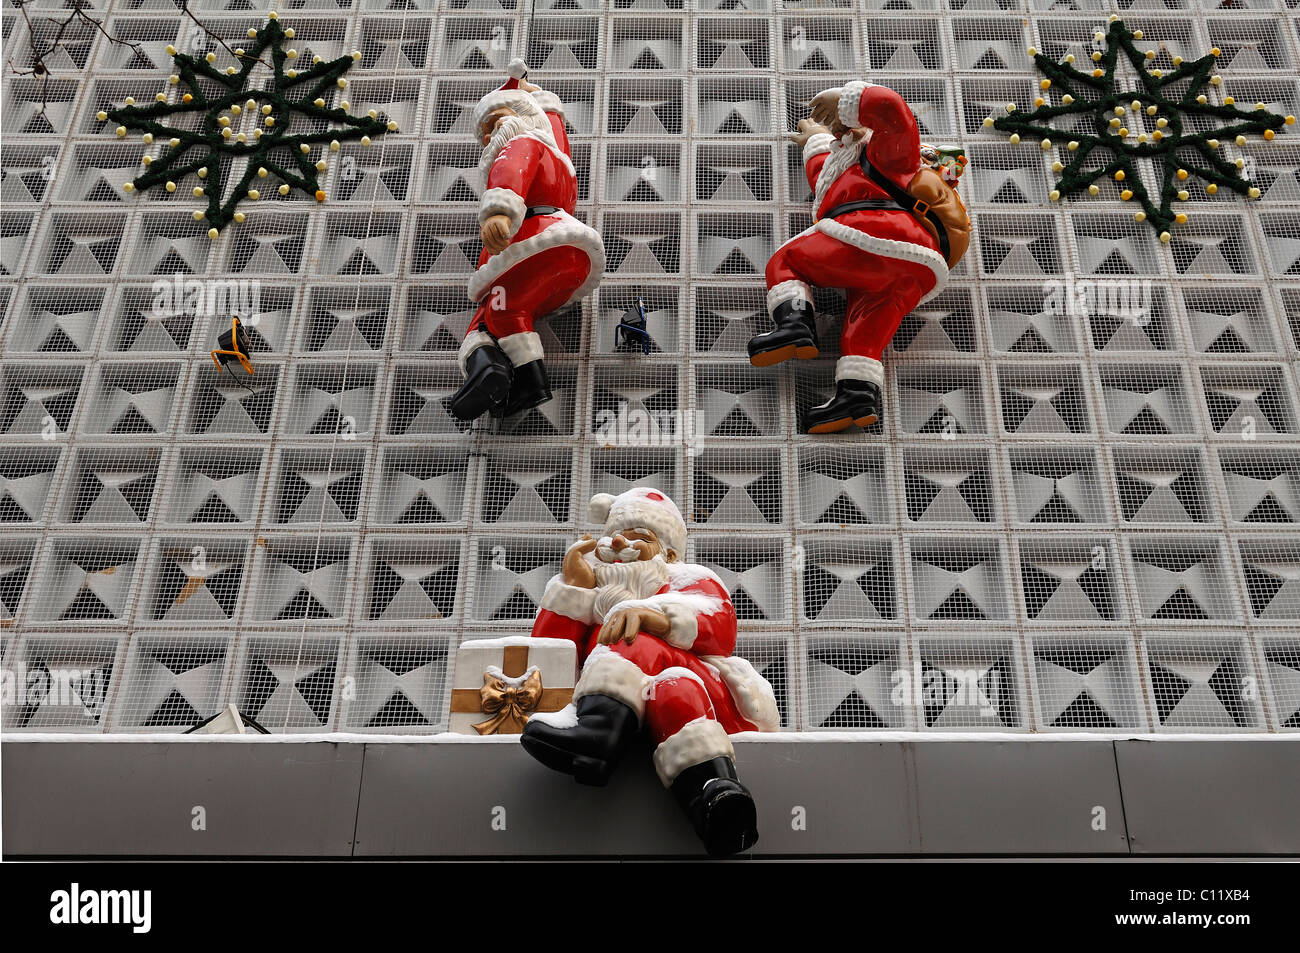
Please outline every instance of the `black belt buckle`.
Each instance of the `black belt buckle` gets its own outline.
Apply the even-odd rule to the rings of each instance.
[[[615,330],[615,350],[634,350],[639,348],[644,356],[651,353],[652,339],[648,331],[645,307],[642,297],[638,296],[634,305],[625,312]]]

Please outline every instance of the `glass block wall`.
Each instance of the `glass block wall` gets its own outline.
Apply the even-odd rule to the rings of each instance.
[[[0,232],[0,642],[7,682],[4,731],[179,732],[231,702],[273,731],[439,732],[447,722],[449,663],[463,639],[524,632],[592,493],[650,483],[672,494],[690,521],[690,554],[729,584],[741,618],[740,650],[772,680],[787,728],[1057,731],[1276,731],[1300,728],[1300,447],[1296,365],[1300,336],[1300,148],[1294,127],[1239,150],[1263,200],[1191,190],[1187,224],[1164,246],[1115,194],[1050,203],[1052,151],[1009,143],[982,121],[1010,101],[1029,109],[1039,86],[1025,49],[1084,54],[1112,11],[1143,32],[1159,63],[1221,48],[1222,95],[1300,114],[1300,4],[1286,0],[586,0],[342,0],[283,0],[276,7],[303,57],[362,51],[345,97],[400,124],[368,148],[345,143],[323,179],[330,200],[270,194],[213,242],[188,191],[123,194],[149,146],[96,120],[98,109],[169,91],[167,46],[226,54],[264,16],[240,2],[193,0],[188,18],[172,0],[87,0],[62,36],[31,70],[73,9],[60,0],[5,3]],[[814,438],[796,432],[795,410],[830,393],[835,355],[761,371],[747,365],[745,341],[767,325],[761,270],[774,247],[811,223],[799,151],[783,139],[817,91],[857,77],[893,87],[911,104],[927,142],[965,146],[972,163],[960,186],[974,218],[974,244],[945,291],[905,320],[888,354],[884,421],[870,430]],[[542,328],[556,399],[521,418],[459,426],[444,405],[459,379],[454,353],[472,311],[463,289],[477,254],[478,153],[467,112],[517,54],[567,105],[583,218],[602,232],[610,264],[598,292]],[[253,379],[218,373],[208,355],[230,312],[158,301],[165,284],[253,296]],[[650,355],[616,350],[613,326],[641,295],[655,344]],[[835,342],[843,303],[831,292],[818,299],[824,341]]]

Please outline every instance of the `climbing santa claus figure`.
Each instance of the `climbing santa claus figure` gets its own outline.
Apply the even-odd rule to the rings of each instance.
[[[954,186],[967,160],[959,153],[921,145],[916,119],[903,99],[891,89],[860,81],[819,93],[810,104],[811,119],[800,120],[793,141],[802,146],[806,176],[814,194],[814,225],[779,247],[766,266],[767,306],[776,327],[753,338],[747,345],[752,365],[762,367],[819,356],[819,346],[814,318],[813,287],[844,289],[847,300],[832,398],[802,412],[800,426],[807,433],[825,433],[872,425],[880,418],[884,373],[881,356],[903,318],[917,305],[939,292],[968,245],[970,222]]]
[[[498,417],[519,413],[552,399],[541,340],[534,328],[535,320],[587,295],[599,283],[606,261],[599,233],[574,217],[578,183],[569,151],[563,108],[557,95],[525,82],[526,65],[516,58],[509,66],[509,80],[480,99],[472,115],[483,150],[479,165],[486,182],[478,213],[483,248],[467,294],[478,305],[458,355],[465,382],[450,400],[450,411],[461,420],[473,420],[485,412]]]
[[[737,624],[734,607],[722,581],[706,567],[683,562],[687,531],[677,506],[659,490],[636,487],[618,496],[599,494],[590,500],[591,519],[604,526],[599,539],[585,536],[567,550],[560,572],[547,585],[531,634],[575,641],[582,666],[570,707],[553,714],[533,714],[521,734],[522,745],[535,759],[588,785],[604,785],[624,753],[644,728],[654,743],[653,764],[662,783],[671,790],[711,855],[729,854],[748,849],[758,840],[755,803],[736,773],[731,733],[778,729],[780,720],[772,687],[745,659],[734,656]]]

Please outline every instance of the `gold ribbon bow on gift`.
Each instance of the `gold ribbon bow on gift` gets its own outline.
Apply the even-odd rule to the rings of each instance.
[[[534,666],[519,682],[513,684],[501,676],[489,671],[484,673],[484,685],[479,689],[480,709],[493,717],[487,721],[472,725],[480,735],[521,733],[530,713],[536,711],[542,699],[544,691],[540,674]]]

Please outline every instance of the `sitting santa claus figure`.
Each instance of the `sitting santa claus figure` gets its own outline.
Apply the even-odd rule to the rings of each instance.
[[[604,525],[600,540],[585,536],[566,551],[561,570],[547,585],[532,635],[575,641],[582,666],[571,706],[554,714],[533,714],[521,734],[522,745],[535,759],[586,784],[604,785],[623,754],[644,726],[655,744],[653,759],[660,781],[673,792],[710,854],[725,855],[748,849],[758,838],[753,797],[737,777],[730,734],[753,730],[777,730],[780,721],[772,687],[745,659],[734,656],[737,624],[735,610],[723,582],[706,567],[682,562],[687,532],[678,507],[659,490],[636,487],[620,495],[599,494],[591,500],[591,519]]]
[[[465,382],[450,400],[449,409],[459,419],[472,420],[485,413],[503,417],[524,411],[552,399],[541,341],[534,328],[535,320],[584,297],[599,283],[606,263],[600,235],[574,216],[578,185],[569,149],[562,104],[556,95],[523,81],[525,64],[516,58],[509,66],[510,80],[481,99],[474,111],[475,126],[484,148],[479,165],[487,183],[479,207],[480,235],[483,245],[476,272],[469,282],[468,295],[478,306],[458,355]]]
[[[776,327],[753,338],[747,347],[752,365],[765,368],[791,359],[811,359],[819,356],[812,287],[844,289],[847,298],[832,398],[801,413],[801,430],[816,434],[870,426],[880,418],[885,377],[881,357],[903,318],[917,305],[940,291],[968,244],[969,218],[953,186],[965,164],[965,156],[921,145],[916,118],[900,95],[889,88],[859,81],[819,93],[810,104],[811,119],[800,120],[793,140],[801,146],[807,179],[814,192],[814,225],[778,248],[766,266],[767,305]]]

